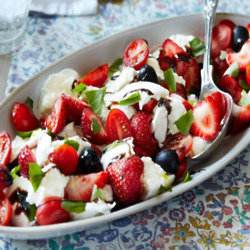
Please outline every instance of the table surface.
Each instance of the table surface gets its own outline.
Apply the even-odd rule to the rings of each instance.
[[[152,208],[106,224],[71,235],[50,239],[18,241],[13,239],[0,238],[0,248],[5,249],[129,249],[144,249],[167,248],[173,249],[236,248],[250,248],[250,222],[247,214],[250,210],[250,180],[249,175],[250,145],[241,154],[216,175],[195,188],[188,191],[179,196]],[[6,95],[32,76],[60,58],[92,42],[131,27],[167,17],[185,14],[202,12],[203,1],[197,0],[147,0],[109,1],[99,0],[99,11],[97,15],[81,17],[62,17],[38,15],[31,14],[28,21],[28,26],[25,38],[18,50],[13,53],[9,72]],[[250,15],[250,5],[248,0],[234,1],[221,0],[218,6],[218,11]]]

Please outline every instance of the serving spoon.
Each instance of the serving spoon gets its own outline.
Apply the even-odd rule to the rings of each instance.
[[[228,94],[218,89],[213,81],[212,76],[212,67],[210,64],[210,59],[211,39],[213,24],[214,16],[217,8],[218,0],[205,0],[204,10],[205,18],[205,44],[206,50],[204,54],[203,64],[203,68],[201,71],[201,79],[202,77],[201,86],[201,90],[200,94],[199,101],[200,102],[206,98],[206,97],[214,92],[221,92],[225,96],[226,104],[226,111],[224,116],[221,122],[220,131],[216,138],[215,138],[211,144],[209,144],[205,150],[199,154],[191,158],[193,160],[202,160],[208,157],[212,152],[218,145],[222,140],[226,133],[231,115],[233,102],[232,97]]]

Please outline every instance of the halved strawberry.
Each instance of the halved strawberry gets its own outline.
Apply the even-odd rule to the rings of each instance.
[[[228,51],[226,59],[228,64],[230,65],[234,63],[235,62],[237,62],[240,70],[243,71],[245,70],[247,65],[250,64],[250,39],[248,39],[242,47],[240,51],[237,53]]]
[[[238,103],[240,101],[241,97],[241,93],[243,89],[242,88],[239,84],[239,82],[235,80],[236,79],[232,76],[226,75],[222,77],[219,83],[220,88],[224,91],[230,94],[232,97],[235,103]]]
[[[84,137],[90,141],[91,142],[95,144],[101,145],[107,143],[109,138],[108,137],[107,133],[101,122],[101,121],[97,114],[94,113],[91,108],[85,107],[82,113],[81,121],[81,125]],[[92,122],[93,122],[92,118],[93,119],[100,124],[100,130],[95,134],[91,128]]]
[[[180,133],[176,133],[176,134],[168,136],[164,142],[163,145],[163,147],[161,147],[160,151],[167,149],[175,150],[177,152],[180,162],[186,156],[191,149],[193,144],[193,140],[191,135],[189,134],[185,136]]]
[[[231,29],[232,32],[236,26],[236,24],[232,21],[228,19],[224,19],[220,21],[220,24],[223,24],[229,26]]]
[[[108,64],[104,64],[102,65],[96,69],[92,71],[83,77],[83,78],[79,81],[89,86],[102,87],[107,79],[109,70]]]
[[[226,98],[221,92],[217,91],[217,92],[212,93],[210,96],[214,99],[216,103],[219,108],[220,112],[220,120],[224,117],[227,107],[227,102]]]
[[[1,133],[0,131],[0,169],[5,169],[6,167],[6,165],[8,165],[10,161],[12,145],[11,139],[9,135],[6,131],[2,131]]]
[[[22,176],[29,179],[29,163],[35,163],[36,161],[36,159],[34,153],[33,153],[28,145],[26,145],[20,152],[18,158],[18,162],[20,166],[20,167],[19,171]]]
[[[189,58],[181,56],[177,60],[177,57],[175,61],[176,61],[176,73],[180,76],[184,76],[187,71],[189,67]]]
[[[77,123],[80,123],[81,119],[82,112],[85,107],[91,107],[87,103],[83,101],[79,101],[63,93],[61,96],[63,100],[64,100],[66,104],[67,114],[67,120],[69,121],[73,121]]]
[[[160,50],[160,53],[159,58],[168,57],[172,59],[173,59],[175,55],[181,54],[183,55],[187,55],[186,51],[185,51],[173,41],[171,39],[167,39],[163,42],[162,46],[162,50]]]
[[[142,110],[143,111],[147,111],[145,112],[151,113],[157,104],[157,100],[156,100],[152,98],[149,102],[143,105]],[[137,103],[133,105],[137,111],[140,111],[139,107],[139,103]]]
[[[129,119],[127,117],[121,110],[117,109],[112,109],[109,114],[107,118],[106,129],[107,129],[107,133],[109,138],[112,142],[116,140],[120,140],[124,139],[128,137],[132,137],[133,135],[132,130]]]
[[[226,70],[227,70],[228,66],[227,61],[225,60],[221,60],[219,56],[217,57],[213,60],[214,73],[220,77],[222,77]]]
[[[70,176],[66,187],[65,188],[65,198],[69,200],[78,200],[87,202],[90,201],[93,189],[93,186],[96,184],[97,188],[101,189],[107,184],[108,178],[108,173],[106,172],[98,172],[100,173],[95,173],[84,175],[78,175]]]
[[[64,126],[65,128],[67,117],[67,111],[66,104],[62,97],[60,97],[56,99],[56,100],[53,107],[52,114],[46,117],[44,121],[43,125],[48,129],[54,134],[56,134],[63,130]]]
[[[248,64],[246,68],[246,78],[248,86],[250,87],[250,64]]]
[[[142,111],[140,111],[132,117],[131,121],[131,125],[134,137],[134,145],[139,148],[150,156],[152,156],[154,153],[156,149],[157,142],[156,141],[153,137],[151,131],[150,124],[151,126],[152,117],[149,113]]]
[[[12,177],[6,169],[0,169],[0,192],[2,192],[5,188],[10,186],[10,184],[11,186],[13,182],[13,178]]]
[[[137,156],[129,156],[110,164],[107,168],[107,170],[111,184],[118,201],[122,204],[130,204],[136,202],[140,200],[142,196],[142,190],[141,175],[143,174],[144,164],[141,159]]]
[[[198,136],[204,139],[209,140],[213,140],[218,135],[220,127],[220,119],[221,115],[220,110],[216,102],[211,96],[207,96],[204,100],[194,107],[193,112],[194,117],[194,121],[191,126],[190,131],[193,135]]]
[[[187,99],[187,92],[185,86],[183,84],[176,82],[176,89],[175,93],[182,97],[183,99]]]
[[[164,71],[168,70],[170,68],[174,68],[175,65],[175,61],[173,57],[171,60],[171,58],[167,56],[165,57],[159,57],[158,59],[161,70]]]
[[[250,36],[250,23],[246,26],[246,30],[247,29],[249,33],[249,38]]]

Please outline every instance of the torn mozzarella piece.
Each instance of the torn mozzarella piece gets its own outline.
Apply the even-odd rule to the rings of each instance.
[[[75,128],[74,122],[70,122],[72,123],[67,124],[61,132],[56,135],[62,137],[66,138],[74,136],[77,134],[78,134],[78,133]]]
[[[185,51],[186,51],[186,47],[190,47],[190,46],[189,42],[193,40],[195,37],[192,35],[191,35],[175,34],[173,35],[171,35],[169,39],[170,39],[183,49]]]
[[[113,190],[111,186],[112,185],[107,184],[103,187],[104,195],[104,200],[108,202],[112,202],[113,200]]]
[[[18,136],[17,135],[13,141],[12,140],[11,153],[10,162],[14,161],[17,157],[18,157],[19,153],[24,146],[26,145],[27,140],[25,140]]]
[[[11,219],[10,223],[14,226],[19,227],[30,227],[31,225],[31,224],[28,217],[25,213],[24,211],[18,212],[19,213],[14,212],[19,208],[19,204],[20,203],[16,202],[12,205],[12,212]]]
[[[200,137],[195,136],[194,138],[193,136],[193,142],[192,146],[191,151],[190,150],[192,156],[193,156],[197,155],[201,153],[207,148],[209,144],[207,140],[205,140]]]
[[[196,95],[192,94],[188,96],[188,101],[193,107],[197,105],[198,103],[198,97],[197,99]]]

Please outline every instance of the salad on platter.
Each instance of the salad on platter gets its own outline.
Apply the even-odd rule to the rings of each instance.
[[[74,69],[65,69],[49,76],[43,87],[38,107],[33,106],[33,100],[28,97],[25,103],[14,103],[10,115],[17,132],[16,138],[11,138],[7,131],[0,132],[0,225],[19,226],[27,227],[31,226],[48,225],[93,217],[99,215],[104,215],[166,192],[171,192],[172,186],[189,181],[192,177],[188,171],[187,160],[203,152],[216,137],[220,131],[227,108],[226,96],[217,91],[209,95],[202,101],[198,102],[201,80],[200,71],[203,67],[201,63],[205,47],[201,39],[192,35],[174,34],[168,38],[156,49],[152,50],[146,40],[141,38],[131,41],[124,50],[122,58],[115,59],[112,65],[104,64],[81,77]],[[230,94],[234,101],[229,133],[235,133],[250,126],[250,23],[246,27],[238,25],[229,20],[225,19],[213,28],[211,51],[214,80],[220,89]]]

